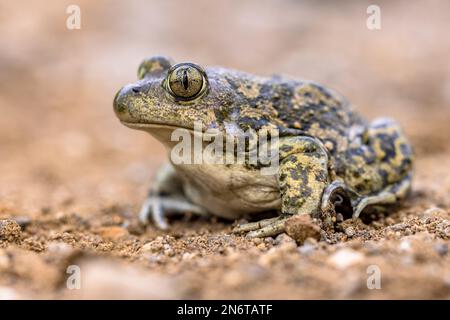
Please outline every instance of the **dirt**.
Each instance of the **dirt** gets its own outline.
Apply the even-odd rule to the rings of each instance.
[[[45,6],[13,1],[0,3],[0,26],[3,30],[0,65],[0,299],[45,298],[236,298],[307,299],[450,298],[450,150],[449,146],[450,92],[448,1],[435,1],[431,4],[380,1],[383,29],[372,32],[366,28],[368,2],[360,1],[326,2],[264,1],[188,1],[115,3],[79,1],[82,14],[81,30],[68,30],[65,25],[67,1],[48,1]],[[360,113],[370,119],[380,116],[394,117],[402,124],[415,149],[415,170],[412,194],[405,203],[385,214],[340,222],[333,232],[324,233],[310,225],[298,232],[299,221],[292,221],[288,234],[272,238],[250,240],[230,233],[234,223],[213,218],[180,217],[171,221],[171,229],[166,232],[140,225],[136,215],[157,169],[166,159],[165,150],[151,136],[123,127],[115,118],[112,109],[113,94],[125,83],[134,81],[137,67],[143,56],[165,53],[179,61],[191,60],[204,65],[220,65],[260,74],[283,73],[324,83],[346,95]],[[80,283],[72,277],[81,274]],[[379,273],[379,283],[373,278]]]

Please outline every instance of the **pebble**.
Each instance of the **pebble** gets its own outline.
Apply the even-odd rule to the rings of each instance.
[[[444,216],[446,215],[446,211],[444,209],[437,207],[431,207],[424,211],[422,215],[424,217],[440,216]]]
[[[175,256],[175,251],[173,249],[169,248],[170,249],[165,249],[164,251],[164,255],[167,256],[171,257]]]
[[[399,224],[392,225],[391,228],[393,231],[397,231],[396,232],[405,230],[408,226],[406,223],[397,223]]]
[[[260,238],[256,238],[252,239],[252,242],[256,245],[258,245],[262,243],[264,241]]]
[[[305,243],[305,244],[299,247],[298,250],[300,254],[307,256],[311,255],[314,252],[316,248],[316,246],[309,243]]]
[[[312,238],[318,240],[320,239],[320,228],[312,219],[309,215],[295,215],[287,220],[285,225],[286,233],[300,245],[304,243],[307,238]]]
[[[364,260],[364,255],[354,250],[345,248],[346,249],[341,249],[336,252],[331,256],[329,257],[328,262],[335,267],[339,269],[345,269],[351,266],[361,262]]]
[[[280,234],[275,238],[273,245],[278,245],[288,243],[295,243],[295,240],[291,238],[291,237],[284,233]]]
[[[22,230],[26,228],[27,226],[31,224],[31,218],[26,216],[17,216],[19,217],[15,217],[14,219],[17,223],[22,229]]]
[[[128,230],[122,227],[116,226],[109,226],[107,227],[101,227],[97,229],[97,233],[103,238],[111,240],[117,240],[124,237],[128,236],[129,234]]]
[[[22,236],[21,229],[21,228],[17,222],[13,220],[9,219],[4,219],[6,220],[0,220],[0,240],[6,241],[9,242],[16,242],[20,241]]]
[[[439,255],[443,256],[447,255],[448,251],[448,245],[445,243],[439,243],[434,245],[434,249]]]
[[[164,245],[159,241],[155,240],[147,243],[142,246],[141,250],[144,252],[148,252],[157,253],[163,250],[164,249]]]
[[[411,245],[409,241],[407,240],[402,240],[399,245],[399,250],[402,252],[410,252],[411,250]]]
[[[5,250],[1,250],[0,248],[0,270],[6,270],[9,268],[10,268],[11,263],[10,258],[6,252]]]
[[[353,237],[355,235],[355,231],[353,227],[349,226],[351,227],[348,227],[344,230],[345,234],[349,237]]]
[[[395,220],[391,217],[387,217],[385,220],[385,222],[387,225],[391,225],[395,224]]]
[[[188,261],[193,259],[197,256],[196,255],[195,253],[191,253],[185,252],[184,254],[183,252],[182,259],[183,260]]]
[[[62,242],[57,242],[56,241],[49,243],[47,246],[47,251],[53,254],[64,255],[68,255],[73,252],[73,248],[69,244]]]

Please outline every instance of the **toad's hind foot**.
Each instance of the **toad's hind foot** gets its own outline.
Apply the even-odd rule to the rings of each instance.
[[[408,174],[400,181],[386,188],[379,193],[374,195],[362,197],[357,200],[353,202],[353,218],[355,219],[359,217],[361,213],[366,207],[376,205],[387,205],[394,204],[406,197],[411,189],[412,175]]]

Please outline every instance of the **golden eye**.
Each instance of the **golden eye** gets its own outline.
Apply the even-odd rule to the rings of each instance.
[[[168,75],[167,84],[169,91],[175,98],[182,100],[190,100],[195,98],[199,96],[203,91],[205,87],[206,83],[204,72],[200,67],[194,64],[188,63],[184,63],[175,66],[170,70]]]

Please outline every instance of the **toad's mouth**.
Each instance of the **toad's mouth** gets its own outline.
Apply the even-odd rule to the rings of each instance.
[[[131,122],[121,121],[122,124],[130,128],[138,130],[151,131],[160,129],[173,130],[171,131],[178,129],[183,129],[194,132],[194,129],[186,126],[186,127],[167,124],[157,123],[135,123]]]
[[[181,130],[186,131],[192,136],[198,136],[202,138],[203,132],[199,131],[196,131],[192,128],[172,125],[168,124],[154,123],[136,123],[121,121],[122,124],[132,129],[139,130],[147,132],[168,147],[173,147],[178,141],[177,139],[173,140],[173,133],[177,130]]]

